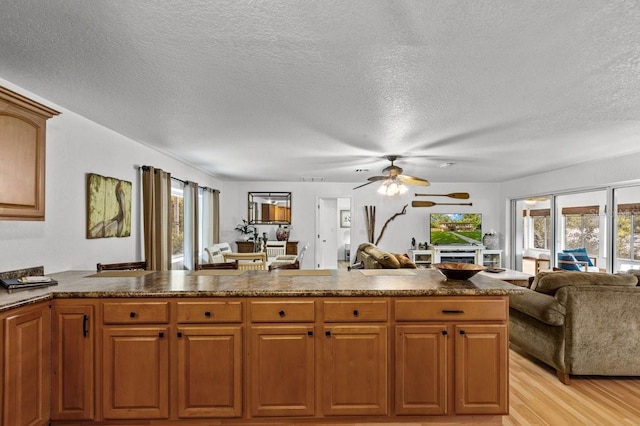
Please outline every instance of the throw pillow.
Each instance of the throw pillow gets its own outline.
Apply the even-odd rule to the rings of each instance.
[[[221,263],[225,262],[224,255],[223,255],[221,250],[219,249],[213,249],[215,250],[210,250],[210,263]]]
[[[574,271],[557,271],[555,272],[541,272],[535,277],[531,287],[536,292],[553,295],[559,288],[569,286],[581,287],[584,286],[635,286],[637,283],[637,279],[633,274],[619,273],[614,274],[604,273],[577,273]]]
[[[571,271],[581,271],[579,264],[573,263],[566,263],[561,261],[572,262],[577,262],[577,260],[572,254],[568,253],[558,253],[558,266],[559,268]]]
[[[396,269],[400,267],[400,264],[396,257],[389,253],[378,249],[374,247],[370,247],[364,251],[375,259],[384,269]]]
[[[563,253],[567,253],[571,254],[575,257],[577,261],[583,262],[587,262],[587,266],[594,266],[586,250],[586,248],[580,248],[576,249],[567,249],[563,250]]]
[[[409,268],[416,269],[417,267],[414,262],[412,262],[408,255],[404,254],[400,254],[394,253],[394,255],[399,262],[400,264],[400,268]]]

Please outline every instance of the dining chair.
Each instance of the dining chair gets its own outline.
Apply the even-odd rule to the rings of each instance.
[[[265,248],[267,258],[276,258],[277,256],[286,255],[286,241],[279,241],[273,240],[275,241],[267,240]]]
[[[147,270],[147,261],[142,261],[140,262],[133,262],[111,263],[109,264],[97,263],[97,272],[100,272],[104,270]]]
[[[267,262],[266,253],[262,252],[252,253],[237,253],[234,252],[230,253],[223,253],[224,259],[226,263],[233,260],[237,261],[239,271],[240,270],[267,270]]]

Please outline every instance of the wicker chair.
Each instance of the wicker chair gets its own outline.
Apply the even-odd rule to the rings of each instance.
[[[266,254],[263,252],[259,252],[255,253],[223,253],[224,259],[226,263],[231,260],[235,260],[238,264],[238,270],[267,270],[267,263]]]

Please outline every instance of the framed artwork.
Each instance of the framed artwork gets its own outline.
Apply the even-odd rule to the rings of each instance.
[[[131,233],[131,204],[132,186],[131,182],[103,176],[96,174],[87,174],[87,226],[86,233],[88,239],[115,237],[129,237]]]
[[[350,226],[351,221],[350,216],[350,210],[341,210],[340,213],[340,227],[343,228],[349,228]]]

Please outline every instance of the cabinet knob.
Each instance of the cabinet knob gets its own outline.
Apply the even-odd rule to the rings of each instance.
[[[177,333],[177,337],[180,338],[182,337],[182,332],[178,331]]]
[[[359,312],[356,308],[353,312],[353,315],[357,317],[359,314]]]
[[[325,335],[328,337],[332,336],[331,335],[331,331],[327,330],[326,332],[325,330]]]
[[[311,330],[310,329],[307,333],[308,336],[313,336],[313,331]]]
[[[164,332],[159,332],[158,334],[159,338],[164,338]]]
[[[134,318],[136,317],[136,313],[132,311],[133,312],[130,312],[129,316],[131,317],[129,318]]]
[[[282,317],[284,317],[286,314],[284,310],[280,310],[279,312],[279,316]]]
[[[447,330],[442,330],[442,332],[441,332],[443,336],[449,335],[448,334]]]
[[[209,311],[205,311],[204,313],[205,317],[210,318],[211,316],[211,312]]]
[[[464,330],[460,330],[459,333],[460,335],[464,335],[465,333],[465,331]]]

